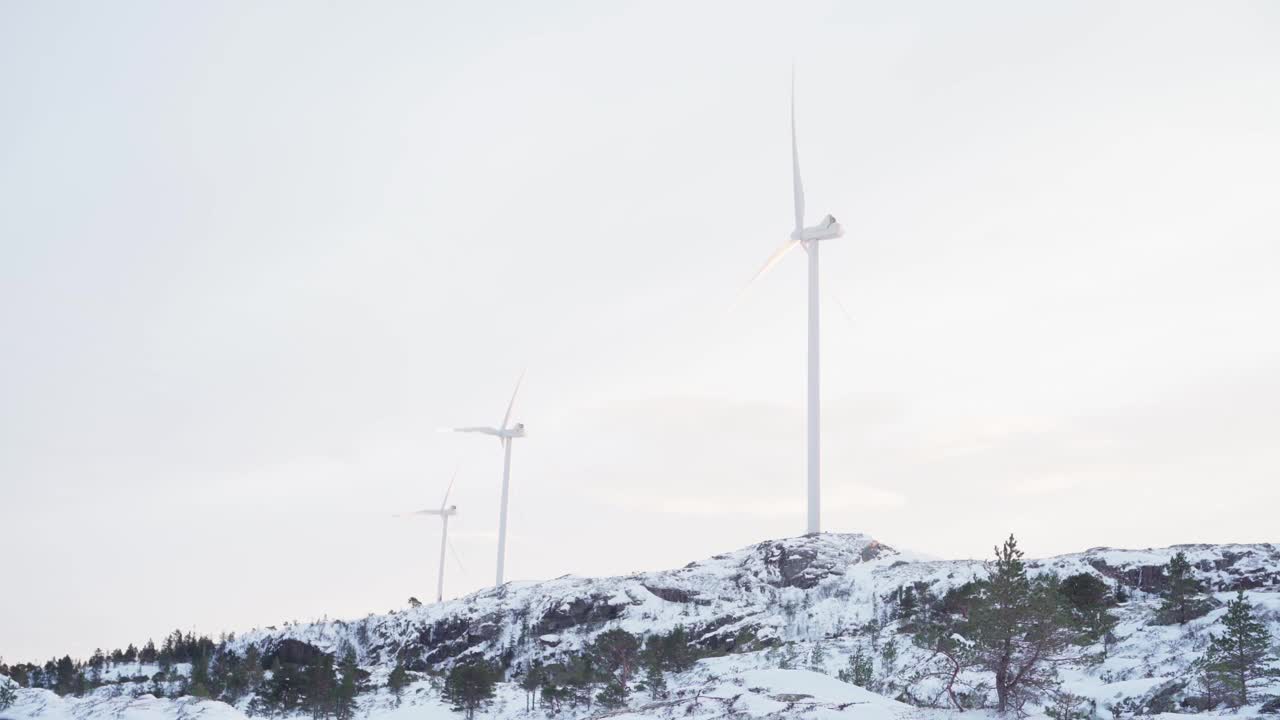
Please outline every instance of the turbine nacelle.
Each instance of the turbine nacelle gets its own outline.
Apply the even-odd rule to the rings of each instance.
[[[791,234],[791,240],[798,242],[806,242],[833,239],[843,236],[843,228],[840,224],[832,215],[828,214],[819,224],[804,228]]]

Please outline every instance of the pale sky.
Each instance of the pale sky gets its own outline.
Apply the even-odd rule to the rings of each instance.
[[[449,475],[460,465],[446,595],[470,593],[492,581],[502,455],[492,438],[437,433],[450,425],[497,424],[520,370],[528,369],[515,414],[530,432],[514,449],[508,577],[520,580],[665,568],[803,529],[805,261],[796,253],[736,301],[744,284],[791,230],[788,76],[797,65],[799,138],[811,222],[833,212],[847,236],[823,246],[824,527],[944,557],[983,557],[1011,531],[1032,555],[1185,542],[1280,541],[1280,283],[1280,5],[1262,2],[554,3],[76,3],[0,1],[0,418],[0,655],[12,662],[141,642],[177,628],[208,632],[384,611],[433,594],[439,522],[393,514],[438,505]]]

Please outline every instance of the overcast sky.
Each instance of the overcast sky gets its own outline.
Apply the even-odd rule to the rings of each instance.
[[[0,3],[0,537],[0,654],[9,662],[139,643],[178,627],[208,632],[384,611],[433,594],[439,523],[393,514],[438,505],[450,474],[460,465],[446,595],[469,593],[492,580],[502,454],[492,438],[437,433],[444,426],[498,423],[519,372],[528,369],[515,414],[530,434],[514,448],[508,577],[519,580],[664,568],[804,528],[805,261],[798,253],[734,300],[792,225],[787,101],[790,66],[797,63],[799,139],[811,221],[832,212],[847,235],[823,247],[824,527],[944,557],[983,557],[1011,531],[1033,556],[1110,546],[1279,540],[1280,429],[1280,5],[1158,2],[681,3]]]

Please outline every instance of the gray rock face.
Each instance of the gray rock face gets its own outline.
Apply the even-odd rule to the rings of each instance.
[[[469,620],[458,616],[446,618],[427,627],[419,633],[416,644],[405,649],[407,664],[411,670],[425,669],[433,664],[459,656],[471,648],[489,643],[497,638],[500,633],[501,615],[491,615]]]
[[[579,597],[551,609],[544,614],[534,628],[535,634],[553,634],[572,627],[603,623],[620,618],[626,605],[610,604],[607,597],[602,595],[594,595],[586,597]]]
[[[1168,578],[1164,573],[1164,567],[1146,565],[1118,568],[1110,566],[1106,561],[1099,559],[1092,559],[1089,564],[1103,575],[1119,582],[1126,586],[1150,593],[1161,593],[1168,589],[1169,583]]]
[[[648,591],[657,597],[668,602],[680,603],[682,604],[686,603],[697,602],[695,595],[693,592],[677,588],[652,586],[647,584],[642,586]]]
[[[815,587],[823,578],[830,574],[830,567],[814,566],[818,556],[814,549],[805,547],[789,547],[781,543],[769,549],[767,556],[771,564],[775,565],[781,580],[779,587],[795,587],[803,589]]]
[[[283,638],[263,656],[263,665],[269,668],[277,659],[284,663],[303,665],[307,665],[321,658],[330,655],[320,649],[308,643],[291,638]]]

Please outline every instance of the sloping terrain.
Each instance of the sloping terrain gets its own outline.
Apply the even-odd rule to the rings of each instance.
[[[946,706],[938,680],[921,672],[931,653],[913,643],[910,626],[899,618],[897,605],[904,587],[925,588],[934,598],[988,574],[985,562],[927,560],[856,534],[823,534],[761,543],[672,570],[603,578],[563,577],[539,583],[512,583],[455,600],[356,620],[296,624],[241,633],[227,644],[241,653],[252,644],[266,657],[301,659],[353,647],[370,689],[359,697],[359,713],[379,719],[457,717],[440,699],[438,674],[463,658],[484,657],[507,668],[509,681],[535,661],[548,664],[566,661],[606,630],[620,628],[641,637],[685,628],[691,644],[706,656],[689,671],[669,675],[670,697],[658,701],[635,691],[626,710],[609,713],[583,707],[560,710],[568,717],[859,717],[879,719],[955,712],[912,706],[835,679],[856,652],[873,658],[875,690],[919,704]],[[1029,562],[1029,572],[1096,576],[1128,597],[1112,610],[1118,620],[1103,659],[1096,648],[1082,648],[1078,660],[1059,668],[1064,688],[1093,702],[1092,711],[1101,717],[1174,707],[1188,694],[1193,661],[1202,655],[1226,601],[1243,589],[1276,639],[1280,637],[1280,547],[1263,545],[1194,545],[1152,550],[1097,549]],[[248,697],[233,707],[213,701],[154,699],[147,684],[126,681],[98,688],[82,698],[60,698],[47,690],[23,689],[4,717],[53,720],[239,718],[251,705]],[[1207,591],[1207,612],[1183,625],[1159,624],[1155,614],[1168,581],[1163,567],[1181,550]],[[526,694],[512,682],[503,682],[485,717],[526,716]],[[383,687],[397,662],[418,674],[398,705]],[[130,664],[105,670],[117,677],[150,676],[155,668]],[[985,679],[971,669],[966,679],[975,687]]]

